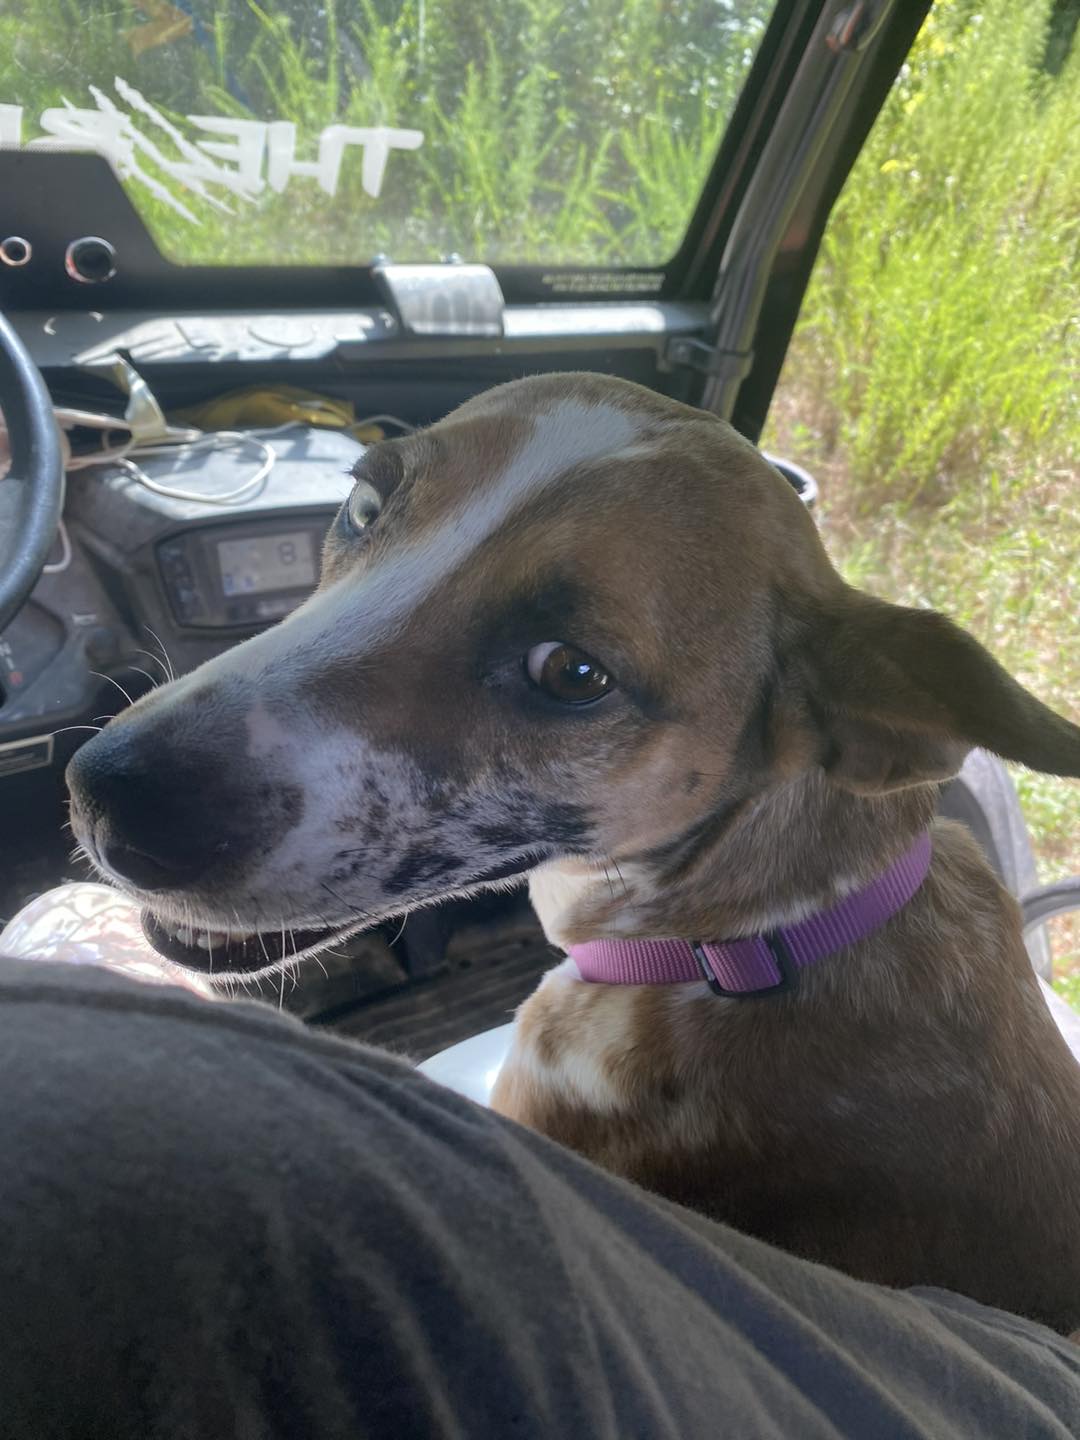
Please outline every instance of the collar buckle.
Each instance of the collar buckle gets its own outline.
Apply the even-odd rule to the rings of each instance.
[[[689,941],[692,952],[711,991],[716,996],[741,1000],[768,998],[787,993],[794,993],[798,987],[799,972],[781,931],[771,931],[757,937],[767,946],[781,978],[773,985],[752,990],[735,990],[726,988],[718,981],[710,963],[703,943],[699,941]]]

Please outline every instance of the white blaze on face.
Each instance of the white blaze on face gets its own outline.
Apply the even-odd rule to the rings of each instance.
[[[260,698],[247,714],[245,720],[248,736],[248,756],[253,759],[261,759],[288,745],[292,739],[292,733],[285,723],[269,711]]]
[[[513,513],[552,482],[577,466],[619,453],[635,443],[640,429],[639,423],[624,411],[608,406],[590,406],[568,401],[535,418],[531,433],[501,476],[489,485],[485,485],[464,510],[439,531],[436,540],[452,534],[460,546],[470,552],[506,523]]]

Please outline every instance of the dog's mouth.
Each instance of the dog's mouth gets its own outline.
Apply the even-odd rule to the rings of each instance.
[[[183,968],[208,974],[253,974],[273,968],[284,961],[291,963],[329,948],[366,926],[360,921],[343,927],[293,928],[286,926],[271,930],[246,932],[235,928],[225,931],[206,926],[181,924],[160,917],[147,907],[140,913],[143,933],[155,951],[168,961]]]
[[[143,933],[154,950],[171,964],[208,975],[229,976],[249,976],[316,955],[368,929],[374,928],[417,907],[437,902],[445,893],[458,894],[522,880],[546,856],[540,849],[472,875],[448,892],[437,890],[412,896],[407,904],[363,915],[335,926],[294,927],[284,923],[267,930],[244,931],[239,925],[225,930],[199,923],[176,922],[145,906],[140,914]]]

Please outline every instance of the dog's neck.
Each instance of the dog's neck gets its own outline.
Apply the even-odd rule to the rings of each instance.
[[[548,938],[559,947],[602,938],[735,938],[793,924],[873,880],[900,856],[932,818],[936,805],[936,788],[924,785],[881,797],[860,797],[831,784],[821,772],[811,772],[747,800],[711,825],[706,821],[691,838],[653,853],[599,861],[570,859],[554,862],[532,873],[529,895]]]

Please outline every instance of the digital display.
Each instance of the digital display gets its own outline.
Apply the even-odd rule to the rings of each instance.
[[[314,586],[317,576],[314,537],[311,531],[266,535],[216,542],[224,595],[228,597],[259,594],[264,592]]]

